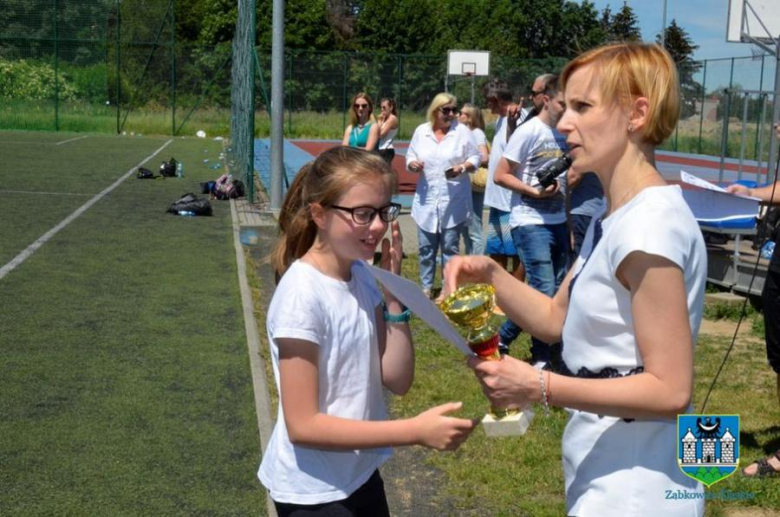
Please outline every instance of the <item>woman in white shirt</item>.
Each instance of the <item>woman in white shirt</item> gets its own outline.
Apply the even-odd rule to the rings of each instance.
[[[484,203],[485,188],[472,182],[472,195],[473,217],[464,234],[465,250],[466,255],[481,255],[483,251],[483,240],[482,236],[483,226],[482,220]],[[465,103],[461,108],[458,121],[470,128],[480,154],[480,167],[488,167],[489,157],[489,149],[487,139],[484,132],[485,124],[480,108],[470,103]]]
[[[495,362],[468,360],[492,403],[498,407],[521,407],[530,402],[566,407],[570,416],[561,444],[568,516],[701,516],[705,510],[702,485],[678,469],[677,414],[692,412],[694,347],[702,316],[707,270],[706,248],[697,223],[677,185],[667,185],[655,167],[654,150],[674,131],[680,112],[679,84],[674,61],[658,44],[619,43],[591,49],[566,65],[560,77],[567,109],[556,127],[566,136],[574,171],[594,171],[604,187],[606,206],[602,214],[592,219],[579,256],[557,293],[551,298],[518,281],[491,259],[472,256],[454,259],[445,273],[448,291],[459,282],[488,282],[495,286],[497,301],[509,318],[531,334],[549,343],[563,341],[561,373],[544,372],[509,356]],[[687,495],[682,500],[665,497],[670,493]]]
[[[457,98],[447,93],[439,93],[434,97],[427,111],[427,121],[416,128],[406,155],[407,170],[419,174],[411,215],[418,226],[420,280],[424,291],[430,297],[434,282],[437,250],[441,249],[442,266],[459,253],[459,237],[464,226],[468,224],[472,214],[471,188],[468,174],[476,170],[480,162],[480,155],[470,130],[465,126],[457,123]]]
[[[378,150],[381,157],[391,166],[395,153],[393,144],[394,139],[398,132],[399,125],[395,100],[389,98],[382,98],[380,102],[381,115],[378,119],[379,135],[379,139]]]

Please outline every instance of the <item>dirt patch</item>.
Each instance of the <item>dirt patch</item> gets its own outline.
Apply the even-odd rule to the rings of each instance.
[[[727,337],[732,338],[737,328],[737,322],[725,319],[714,320],[703,319],[700,328],[700,335],[711,335],[721,337]],[[741,342],[762,343],[764,341],[751,333],[751,322],[747,319],[742,321],[737,338]]]

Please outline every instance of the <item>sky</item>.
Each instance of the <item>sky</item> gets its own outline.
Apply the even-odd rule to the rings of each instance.
[[[729,0],[667,0],[667,25],[673,20],[688,33],[694,43],[699,46],[693,57],[697,60],[751,56],[751,44],[726,42],[726,34]],[[628,0],[627,4],[631,6],[637,17],[643,40],[654,42],[656,35],[660,33],[663,22],[663,14],[664,0]],[[622,8],[623,0],[592,0],[600,13],[608,4],[614,13]]]

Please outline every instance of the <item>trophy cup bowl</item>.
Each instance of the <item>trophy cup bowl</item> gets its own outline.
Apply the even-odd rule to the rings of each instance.
[[[461,287],[441,302],[440,308],[448,319],[466,334],[466,340],[470,349],[483,360],[500,361],[498,328],[491,321],[495,307],[495,288],[487,284],[473,284]],[[524,434],[534,414],[529,410],[524,411],[491,407],[490,412],[481,420],[487,436],[514,436]]]

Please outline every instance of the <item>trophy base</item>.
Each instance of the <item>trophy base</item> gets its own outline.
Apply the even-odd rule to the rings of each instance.
[[[482,421],[482,425],[487,436],[492,437],[517,436],[523,435],[527,430],[534,415],[532,409],[526,409],[524,411],[508,415],[497,420],[492,414],[486,414]]]

